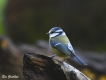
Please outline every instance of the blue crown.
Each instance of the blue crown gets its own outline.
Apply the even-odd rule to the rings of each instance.
[[[53,30],[63,30],[59,27],[55,27],[53,28],[51,29]]]

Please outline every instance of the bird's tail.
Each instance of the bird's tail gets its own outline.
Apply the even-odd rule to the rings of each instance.
[[[83,65],[86,66],[87,64],[76,55],[75,54],[74,58]]]

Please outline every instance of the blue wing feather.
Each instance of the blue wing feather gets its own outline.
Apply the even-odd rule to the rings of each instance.
[[[51,46],[63,53],[67,55],[69,55],[70,51],[68,49],[66,44],[58,43],[54,41],[50,40],[50,42]]]
[[[88,65],[76,55],[74,50],[71,44],[69,43],[70,44],[65,44],[59,43],[55,41],[50,40],[50,42],[51,46],[63,53],[69,56],[74,58],[83,65]]]

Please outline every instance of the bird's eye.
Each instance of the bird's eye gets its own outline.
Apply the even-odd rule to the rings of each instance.
[[[52,33],[56,33],[53,31],[49,32]]]

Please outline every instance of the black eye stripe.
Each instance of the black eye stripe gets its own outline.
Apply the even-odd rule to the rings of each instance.
[[[52,33],[56,33],[53,31],[49,32]]]
[[[55,33],[59,33],[55,36],[51,38],[53,38],[58,36],[62,34],[63,33],[65,32],[61,31],[59,32],[52,32]],[[51,34],[52,34],[52,33],[51,32]]]
[[[62,31],[58,32],[52,31],[49,33],[59,33],[60,34],[64,32]]]

